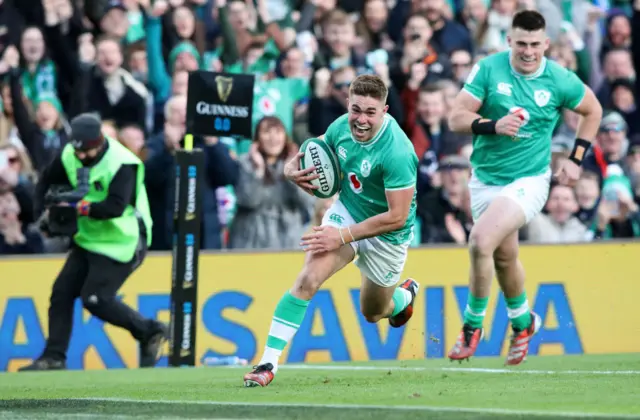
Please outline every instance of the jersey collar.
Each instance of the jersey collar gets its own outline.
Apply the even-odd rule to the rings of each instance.
[[[512,51],[513,50],[509,49],[509,64],[512,74],[529,80],[537,78],[542,75],[546,67],[547,62],[547,58],[543,56],[538,70],[532,74],[526,75],[519,72],[513,68],[512,63]]]

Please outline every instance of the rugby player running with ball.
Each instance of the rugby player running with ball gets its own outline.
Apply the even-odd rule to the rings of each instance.
[[[413,304],[420,285],[410,278],[397,287],[407,256],[409,245],[412,239],[416,208],[415,193],[418,160],[411,142],[395,120],[387,114],[386,102],[388,90],[382,79],[374,75],[361,75],[353,81],[349,89],[348,113],[335,120],[324,135],[324,140],[336,155],[343,175],[339,199],[327,210],[320,227],[314,227],[313,233],[303,236],[301,245],[305,248],[306,254],[304,265],[292,288],[287,291],[276,306],[263,355],[258,365],[243,378],[245,386],[267,386],[274,378],[282,351],[295,334],[303,320],[310,301],[322,284],[357,257],[356,263],[362,275],[361,292],[361,311],[367,321],[374,323],[388,317],[391,327],[401,327],[412,317]],[[300,153],[285,165],[285,176],[307,191],[318,188],[309,182],[318,178],[314,166],[300,171],[300,160],[304,154]]]
[[[472,69],[463,89],[456,98],[448,125],[456,132],[473,134],[473,152],[471,158],[473,173],[469,185],[474,223],[469,240],[471,266],[469,295],[464,315],[464,324],[455,344],[447,356],[452,360],[463,360],[473,356],[483,335],[482,327],[494,272],[506,299],[508,315],[513,329],[506,365],[518,365],[526,358],[531,338],[541,326],[541,317],[530,311],[524,287],[524,270],[518,259],[518,231],[543,209],[548,196],[551,177],[551,140],[553,131],[565,107],[581,115],[574,147],[568,160],[562,160],[554,176],[561,184],[572,185],[580,176],[580,165],[598,131],[602,115],[602,109],[592,91],[572,72],[545,58],[544,53],[550,47],[543,15],[535,11],[521,11],[514,16],[508,41],[511,49],[484,58]]]

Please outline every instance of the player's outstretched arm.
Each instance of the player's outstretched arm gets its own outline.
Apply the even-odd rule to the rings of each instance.
[[[458,94],[454,101],[448,120],[449,128],[455,132],[469,134],[473,134],[472,125],[474,121],[482,118],[478,113],[483,103],[463,89]]]
[[[585,92],[582,100],[574,111],[581,116],[576,131],[576,137],[589,142],[590,143],[594,140],[598,132],[603,113],[602,107],[592,90],[589,87],[585,86]]]
[[[386,190],[386,196],[389,209],[387,212],[374,216],[354,225],[350,226],[349,230],[350,234],[344,231],[344,239],[350,242],[373,237],[400,229],[405,225],[408,217],[415,188],[410,186],[409,188],[398,190]]]
[[[461,90],[454,101],[454,103],[448,121],[450,129],[458,133],[482,135],[503,135],[512,137],[516,135],[523,121],[522,115],[516,114],[508,114],[498,120],[485,119],[478,113],[483,103],[465,90]]]
[[[575,184],[580,176],[580,166],[590,147],[593,140],[596,136],[601,122],[603,111],[601,105],[590,88],[585,86],[584,96],[574,111],[581,115],[576,132],[576,137],[573,149],[568,159],[560,161],[558,168],[554,176],[560,183],[571,186]]]

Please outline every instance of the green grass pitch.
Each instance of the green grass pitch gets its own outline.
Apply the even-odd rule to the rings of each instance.
[[[459,364],[441,360],[424,360],[294,365],[282,366],[273,383],[268,388],[243,388],[242,376],[249,369],[236,367],[166,368],[138,370],[76,371],[32,373],[0,373],[0,419],[250,419],[329,419],[370,420],[419,419],[574,418],[640,418],[640,354],[530,357],[521,367],[505,368],[502,359],[478,358]]]

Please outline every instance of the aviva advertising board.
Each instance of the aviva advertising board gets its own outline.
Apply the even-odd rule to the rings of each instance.
[[[422,285],[412,320],[402,329],[390,329],[387,322],[368,324],[359,311],[359,272],[352,264],[329,281],[312,300],[303,324],[283,355],[285,362],[442,358],[455,339],[467,298],[468,261],[466,249],[411,249],[404,275],[419,279]],[[640,244],[598,244],[594,245],[524,247],[520,253],[527,272],[526,286],[532,308],[542,316],[545,324],[531,344],[531,354],[564,354],[640,352],[640,339],[628,332],[637,326],[637,297],[640,292]],[[257,362],[264,345],[274,307],[281,296],[291,285],[303,261],[302,252],[269,254],[205,254],[201,256],[198,299],[196,360],[201,361],[207,356],[234,355]],[[51,285],[64,260],[59,258],[0,259],[0,371],[15,370],[40,354],[47,334],[47,311]],[[73,333],[68,354],[68,367],[74,369],[124,368],[138,366],[136,342],[127,332],[105,324],[90,315],[76,301]],[[145,315],[168,323],[171,262],[167,255],[151,255],[119,292],[119,297]],[[509,332],[505,303],[495,284],[485,323],[487,333],[476,353],[480,356],[496,356],[505,354]]]

